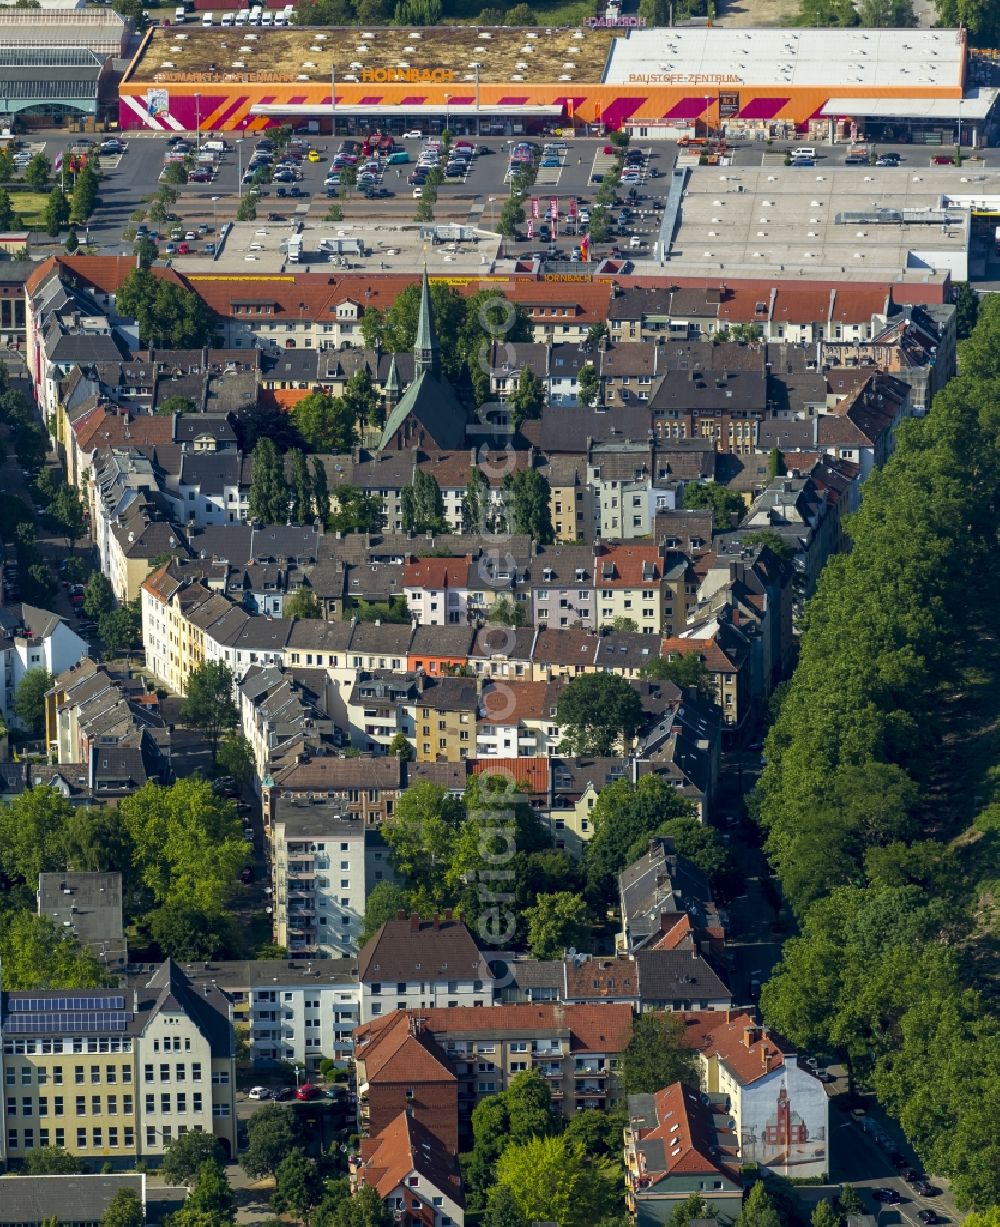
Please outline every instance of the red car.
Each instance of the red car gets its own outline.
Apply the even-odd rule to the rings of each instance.
[[[314,1084],[305,1083],[298,1088],[295,1093],[296,1099],[302,1101],[308,1101],[321,1096],[321,1091]]]

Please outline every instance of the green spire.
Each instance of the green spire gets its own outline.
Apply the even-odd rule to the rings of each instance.
[[[422,278],[420,307],[414,351],[415,363],[415,378],[424,371],[439,376],[439,345],[434,324],[427,272],[425,266]]]

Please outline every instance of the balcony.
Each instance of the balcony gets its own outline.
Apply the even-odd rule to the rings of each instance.
[[[545,1078],[561,1079],[563,1076],[562,1066],[558,1065],[536,1066],[533,1068]]]
[[[586,1082],[588,1083],[577,1084],[574,1091],[577,1096],[603,1096],[605,1093],[605,1086],[603,1082]]]
[[[602,1065],[596,1065],[589,1067],[585,1067],[577,1066],[574,1070],[574,1078],[603,1078],[607,1073],[606,1068]]]

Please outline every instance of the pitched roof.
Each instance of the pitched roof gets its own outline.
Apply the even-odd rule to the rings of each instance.
[[[547,795],[549,790],[549,759],[544,757],[504,758],[468,759],[468,771],[473,776],[498,774],[514,782],[518,789],[528,794]]]
[[[434,1039],[425,1029],[410,1025],[411,1021],[407,1011],[396,1011],[355,1030],[358,1059],[364,1061],[366,1077],[370,1083],[376,1080],[416,1082],[455,1082],[455,1076]]]
[[[708,1057],[715,1057],[722,1061],[738,1083],[744,1086],[752,1083],[782,1067],[787,1060],[794,1058],[794,1049],[757,1022],[750,1013],[728,1010],[684,1013],[683,1017],[685,1026],[685,1043]]]
[[[426,920],[413,916],[384,922],[361,950],[358,957],[359,977],[362,982],[428,980],[433,978],[491,980],[492,973],[464,923],[450,918]]]
[[[421,558],[411,555],[404,564],[403,573],[403,582],[405,587],[433,590],[449,588],[464,588],[468,586],[469,574],[472,564],[472,556],[456,557],[425,557]]]
[[[422,1034],[442,1036],[454,1033],[492,1036],[529,1037],[533,1035],[567,1035],[573,1052],[618,1053],[624,1050],[631,1035],[633,1012],[628,1004],[574,1005],[542,1003],[509,1005],[442,1007],[394,1012],[404,1017],[422,1020]],[[355,1031],[364,1040],[375,1024],[368,1024]]]
[[[546,681],[528,681],[501,679],[494,683],[489,681],[484,685],[479,712],[479,720],[489,724],[503,726],[515,726],[526,720],[539,720],[547,718],[546,693],[550,684]]]
[[[732,1000],[730,991],[705,958],[695,949],[639,949],[636,954],[641,1000],[647,1003],[663,1003],[699,1001],[721,1001],[728,1005]]]
[[[375,1189],[383,1200],[405,1183],[412,1173],[416,1173],[434,1190],[463,1206],[462,1182],[456,1156],[447,1150],[438,1138],[418,1120],[403,1111],[374,1138],[363,1138],[361,1144],[361,1164],[357,1172],[363,1183]],[[425,1191],[421,1189],[424,1200],[428,1200]]]
[[[716,1173],[732,1180],[737,1179],[738,1146],[722,1104],[706,1103],[699,1092],[679,1082],[650,1095],[629,1096],[628,1109],[641,1166],[641,1174],[655,1185],[668,1176]]]
[[[466,431],[466,412],[448,381],[438,377],[428,370],[421,370],[386,420],[378,445],[379,452],[387,448],[399,431],[408,436],[414,433],[415,440],[445,451],[464,447]],[[412,419],[412,432],[407,429],[408,419]]]

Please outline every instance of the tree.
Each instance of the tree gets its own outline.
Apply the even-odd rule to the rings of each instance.
[[[956,335],[959,340],[967,339],[972,333],[978,320],[979,306],[979,296],[968,282],[958,282],[952,284],[952,298],[955,308]]]
[[[474,466],[470,470],[462,503],[462,533],[481,533],[485,531],[486,515],[489,498],[489,485],[481,469]]]
[[[693,863],[705,876],[716,890],[720,879],[730,870],[731,863],[729,851],[719,831],[691,816],[672,818],[660,824],[655,834],[671,840],[677,853]],[[643,833],[629,851],[629,860],[635,860],[647,850],[649,835]]]
[[[551,516],[550,493],[549,482],[538,469],[520,469],[516,473],[507,475],[503,482],[506,499],[510,510],[513,532],[530,536],[537,544],[550,544],[554,538]]]
[[[187,723],[201,730],[209,742],[214,765],[222,733],[238,726],[239,716],[233,696],[234,681],[232,672],[225,663],[207,661],[190,671],[187,683],[187,695],[181,710],[181,718]]]
[[[758,1180],[751,1188],[744,1202],[742,1210],[736,1221],[739,1227],[782,1227],[781,1219],[772,1201],[762,1180]]]
[[[55,680],[52,674],[42,668],[31,668],[23,675],[16,691],[14,703],[14,712],[20,722],[37,737],[43,732],[45,720],[45,694],[52,686]]]
[[[381,417],[381,403],[370,372],[366,365],[350,376],[345,383],[341,398],[343,405],[343,412],[347,420],[372,426],[378,425]]]
[[[514,238],[525,221],[525,213],[521,200],[512,195],[506,198],[501,208],[497,224],[497,232],[507,238]]]
[[[99,632],[107,653],[110,657],[126,655],[141,643],[141,623],[140,598],[135,598],[132,602],[128,602],[100,616],[98,626]]]
[[[293,448],[304,446],[291,415],[278,408],[263,401],[250,403],[240,408],[232,418],[240,448],[247,453],[252,453],[260,439],[265,438],[272,442],[279,453],[283,453]]]
[[[114,593],[110,582],[102,572],[95,570],[86,584],[83,603],[83,610],[87,617],[96,621],[101,615],[110,612],[114,606]]]
[[[860,24],[867,27],[880,27],[903,28],[915,26],[916,22],[911,0],[860,0],[857,11]]]
[[[246,737],[237,732],[232,732],[223,737],[216,758],[216,765],[221,775],[230,775],[240,786],[247,786],[253,781],[256,769],[252,747]]]
[[[117,307],[121,314],[137,322],[142,343],[167,348],[201,348],[211,342],[214,330],[213,318],[203,300],[195,293],[177,282],[158,277],[148,269],[135,269],[125,279],[117,293]]]
[[[219,956],[224,947],[228,928],[225,916],[217,909],[207,911],[178,902],[168,903],[148,914],[147,921],[151,937],[158,947],[163,957],[183,961],[212,959]]]
[[[810,1219],[811,1227],[842,1227],[843,1221],[841,1216],[834,1208],[830,1200],[822,1199],[817,1202]]]
[[[284,617],[291,619],[321,619],[322,613],[316,596],[310,588],[302,587],[295,591],[285,604]]]
[[[202,1163],[198,1169],[196,1181],[185,1204],[185,1209],[191,1212],[211,1215],[214,1224],[231,1223],[235,1221],[236,1199],[221,1163],[215,1159],[208,1159]]]
[[[301,450],[295,449],[288,453],[289,487],[291,495],[291,506],[290,515],[293,523],[304,525],[313,521],[312,497],[312,486],[307,458]]]
[[[617,898],[615,877],[634,858],[632,854],[639,841],[652,835],[672,819],[688,817],[692,814],[690,805],[677,790],[658,776],[650,775],[642,776],[635,785],[625,780],[617,780],[602,790],[590,815],[593,833],[584,853],[589,889],[605,899]]]
[[[697,650],[686,653],[681,653],[667,657],[658,657],[642,670],[642,676],[659,680],[669,680],[682,689],[692,689],[703,697],[712,696],[714,689],[714,683],[703,658]]]
[[[145,1220],[142,1201],[132,1189],[123,1188],[117,1190],[113,1196],[100,1220],[101,1227],[143,1227]]]
[[[133,851],[130,838],[115,807],[73,807],[62,821],[59,840],[67,869],[73,871],[96,872],[121,872],[128,881],[133,861]]]
[[[201,1131],[190,1130],[186,1133],[174,1137],[166,1148],[160,1170],[165,1182],[170,1185],[189,1186],[193,1183],[202,1165],[207,1162],[222,1164],[225,1160],[225,1154],[220,1142],[214,1135]]]
[[[259,1179],[274,1174],[282,1161],[295,1144],[295,1136],[290,1113],[278,1104],[266,1104],[250,1117],[247,1124],[247,1147],[240,1157],[240,1164],[252,1179]]]
[[[601,379],[593,364],[587,363],[579,370],[578,379],[579,399],[581,404],[588,407],[593,406],[597,401],[601,388]]]
[[[54,237],[59,235],[69,218],[69,204],[62,190],[58,187],[53,187],[48,196],[43,214],[43,223],[46,233]]]
[[[401,517],[404,530],[408,532],[422,533],[444,531],[447,526],[444,517],[444,502],[438,482],[432,475],[418,468],[414,474],[412,484],[403,488],[401,495]]]
[[[385,922],[395,919],[400,911],[410,912],[410,896],[408,891],[395,883],[383,881],[375,885],[366,902],[361,932],[358,939],[359,949],[363,948],[370,939]]]
[[[369,493],[350,486],[343,486],[336,489],[337,510],[326,517],[332,531],[343,533],[377,533],[384,527],[384,508],[381,496],[376,493]]]
[[[501,597],[490,607],[487,620],[492,624],[517,627],[526,625],[528,620],[524,607],[524,602],[517,601],[507,597]]]
[[[694,1057],[690,1048],[684,1043],[684,1024],[671,1013],[641,1013],[634,1018],[630,1039],[620,1058],[617,1077],[621,1092],[626,1095],[651,1094],[677,1082],[693,1083],[694,1077]]]
[[[157,415],[170,416],[177,414],[193,413],[195,409],[194,401],[189,397],[178,395],[173,395],[167,397],[159,403],[156,409]]]
[[[499,1183],[491,1190],[483,1220],[483,1227],[529,1227],[529,1221],[522,1212],[517,1199],[509,1187]]]
[[[525,1143],[508,1145],[498,1160],[496,1168],[497,1184],[506,1186],[513,1195],[523,1215],[530,1221],[557,1222],[561,1227],[586,1227],[612,1212],[616,1199],[614,1168],[610,1162],[585,1155],[582,1149],[569,1143],[562,1137],[535,1137]]]
[[[76,488],[64,483],[59,489],[48,510],[50,515],[60,527],[67,540],[71,553],[76,542],[86,531],[83,505],[79,493]]]
[[[312,467],[312,475],[313,498],[316,515],[322,525],[326,526],[330,518],[330,498],[326,470],[320,458],[313,456]]]
[[[697,483],[689,482],[683,487],[682,504],[685,509],[710,509],[713,514],[713,523],[716,530],[731,529],[733,516],[741,519],[746,509],[744,501],[737,493],[716,482]]]
[[[98,190],[98,176],[92,163],[88,160],[77,174],[72,193],[70,209],[71,219],[77,223],[83,223],[87,221],[93,212],[97,202]]]
[[[766,546],[782,562],[787,565],[791,565],[796,553],[795,545],[779,535],[775,529],[765,529],[760,531],[749,533],[741,533],[740,538],[741,543],[748,547]]]
[[[7,183],[14,179],[16,174],[16,165],[13,153],[10,148],[4,147],[0,152],[0,183]]]
[[[53,1146],[43,1146],[26,1153],[23,1163],[23,1171],[25,1175],[34,1176],[59,1175],[79,1175],[84,1171],[83,1166],[78,1158],[61,1147]]]
[[[514,392],[509,396],[508,403],[512,415],[511,419],[515,430],[520,429],[523,422],[540,418],[545,401],[545,393],[542,381],[529,366],[524,366],[520,372]]]
[[[349,453],[356,436],[357,420],[353,411],[353,402],[318,391],[309,394],[295,404],[292,414],[295,424],[305,442],[312,451],[322,453]]]
[[[0,808],[0,867],[7,878],[14,882],[22,880],[33,889],[37,888],[38,875],[43,872],[54,872],[62,866],[61,836],[65,824],[74,811],[68,801],[55,788],[40,786],[25,791]]]
[[[178,905],[214,916],[233,894],[237,873],[245,865],[247,852],[233,804],[216,796],[209,782],[190,775],[165,788],[151,782],[119,803],[122,820],[134,846],[135,873],[152,896],[155,906]]]
[[[75,937],[46,917],[16,910],[6,912],[0,925],[0,953],[6,990],[69,989],[99,987],[106,982],[105,970],[88,950],[84,950]]]
[[[267,437],[258,440],[253,448],[251,470],[251,483],[248,498],[248,512],[251,520],[265,525],[285,523],[288,516],[289,502],[289,493],[283,464],[275,444]]]
[[[41,153],[37,153],[30,160],[25,170],[24,178],[27,185],[37,191],[45,187],[51,178],[52,164],[48,158]]]
[[[842,1215],[854,1215],[866,1213],[865,1204],[859,1192],[851,1184],[845,1184],[838,1199]]]
[[[384,829],[384,836],[392,851],[394,866],[410,885],[427,890],[433,896],[440,896],[443,876],[454,855],[456,840],[464,815],[462,804],[437,785],[424,781],[409,787],[397,801],[395,821]]]
[[[9,230],[13,224],[14,212],[10,194],[6,188],[0,187],[0,226],[5,230]]]
[[[557,706],[557,717],[568,753],[610,756],[617,744],[627,749],[639,729],[642,718],[642,707],[638,692],[620,675],[607,673],[581,675],[572,679],[560,695]]]
[[[784,475],[786,472],[786,466],[784,457],[782,452],[776,447],[769,452],[768,461],[768,475],[769,479]]]
[[[589,913],[587,904],[580,895],[566,892],[558,892],[552,895],[540,896],[534,907],[528,908],[525,914],[528,925],[528,944],[532,954],[538,959],[550,959],[561,958],[568,947],[583,945],[589,932]]]
[[[277,1167],[275,1174],[275,1188],[272,1197],[272,1206],[277,1213],[289,1212],[300,1220],[308,1220],[309,1213],[323,1198],[323,1182],[316,1165],[301,1149],[295,1147],[290,1150]]]
[[[400,731],[395,734],[391,740],[387,749],[388,754],[401,758],[404,762],[412,761],[415,756],[415,752],[413,746],[404,733]]]

